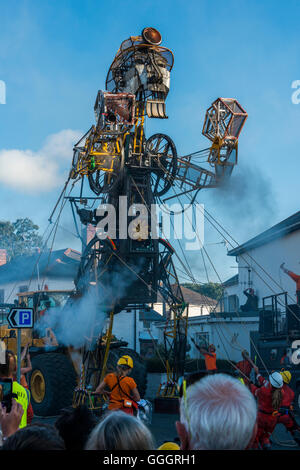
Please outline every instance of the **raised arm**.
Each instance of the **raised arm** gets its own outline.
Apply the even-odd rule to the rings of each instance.
[[[26,367],[21,367],[21,374],[25,374],[31,372],[32,370],[32,366],[29,352],[27,352],[26,359],[27,364]]]

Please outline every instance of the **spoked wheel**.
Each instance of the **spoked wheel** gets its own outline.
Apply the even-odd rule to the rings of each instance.
[[[122,174],[124,166],[124,149],[122,149],[120,157],[116,159],[113,165],[112,171],[106,171],[99,169],[94,170],[96,171],[89,171],[88,175],[88,179],[91,190],[97,195],[110,192],[114,190],[122,178]]]
[[[175,145],[171,138],[164,134],[155,134],[149,138],[146,143],[146,152],[151,159],[151,165],[153,169],[151,178],[153,195],[159,197],[166,193],[171,187],[176,175],[177,167],[177,153]]]
[[[96,235],[88,244],[82,256],[79,268],[75,282],[76,287],[79,292],[84,292],[88,289],[99,284],[99,286],[104,285],[107,283],[109,275],[108,269],[108,265],[112,258],[114,246],[108,239],[102,240],[101,241]]]

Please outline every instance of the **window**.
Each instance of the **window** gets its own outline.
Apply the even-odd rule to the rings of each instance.
[[[221,312],[225,312],[228,311],[228,298],[227,294],[224,294],[222,298],[221,299],[220,303],[221,307]]]
[[[221,312],[234,312],[238,311],[239,307],[239,299],[237,295],[236,294],[230,295],[225,294],[222,298],[221,301]]]
[[[234,312],[238,311],[239,305],[239,300],[237,296],[238,295],[230,295],[228,298],[228,312]]]

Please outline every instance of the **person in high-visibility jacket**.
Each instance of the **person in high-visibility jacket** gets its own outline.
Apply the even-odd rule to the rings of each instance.
[[[280,409],[279,410],[278,422],[284,425],[287,431],[289,431],[299,446],[300,444],[300,427],[296,421],[293,412],[293,403],[295,396],[294,391],[290,388],[288,384],[290,383],[292,377],[290,371],[286,370],[282,370],[280,373],[282,376],[284,383],[282,389],[284,393]]]
[[[15,365],[15,356],[12,351],[6,350],[5,355],[5,364],[0,364],[0,378],[9,378],[13,380],[12,389],[13,396],[17,402],[21,404],[24,411],[19,428],[23,428],[23,427],[27,426],[27,411],[30,400],[30,392],[24,387],[16,381],[14,381]]]
[[[258,387],[251,383],[250,384],[250,390],[257,399],[258,405],[257,423],[258,427],[254,447],[256,448],[260,447],[267,450],[271,448],[270,437],[276,426],[280,408],[284,394],[282,390],[283,384],[283,379],[279,372],[274,372],[269,375],[269,380],[265,379],[260,375],[256,366],[255,365],[254,370],[257,375]]]
[[[27,363],[27,367],[21,367],[20,372],[21,372],[20,381],[20,385],[21,385],[29,391],[29,387],[26,379],[25,374],[32,371],[32,367],[31,363],[30,356],[28,349],[28,344],[22,353],[21,358],[21,363],[24,358],[26,354]],[[34,416],[33,407],[29,400],[29,402],[27,410],[27,424],[31,423]],[[17,382],[17,357],[15,354],[15,367],[13,376],[13,380]]]

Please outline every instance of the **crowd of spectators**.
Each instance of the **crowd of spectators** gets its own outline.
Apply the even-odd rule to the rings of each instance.
[[[15,400],[9,414],[1,407],[0,420],[3,438],[2,450],[109,450],[153,450],[158,448],[162,449],[179,449],[177,443],[155,443],[152,435],[147,426],[138,418],[117,410],[109,411],[101,418],[96,418],[88,408],[82,405],[77,408],[64,409],[54,425],[47,425],[35,422],[22,429],[18,429],[23,410]],[[174,424],[180,441],[180,450],[210,450],[214,449],[223,450],[239,450],[251,448],[257,429],[257,403],[252,393],[238,379],[222,373],[213,375],[209,375],[191,384],[184,381],[181,387],[180,413],[179,420]]]

